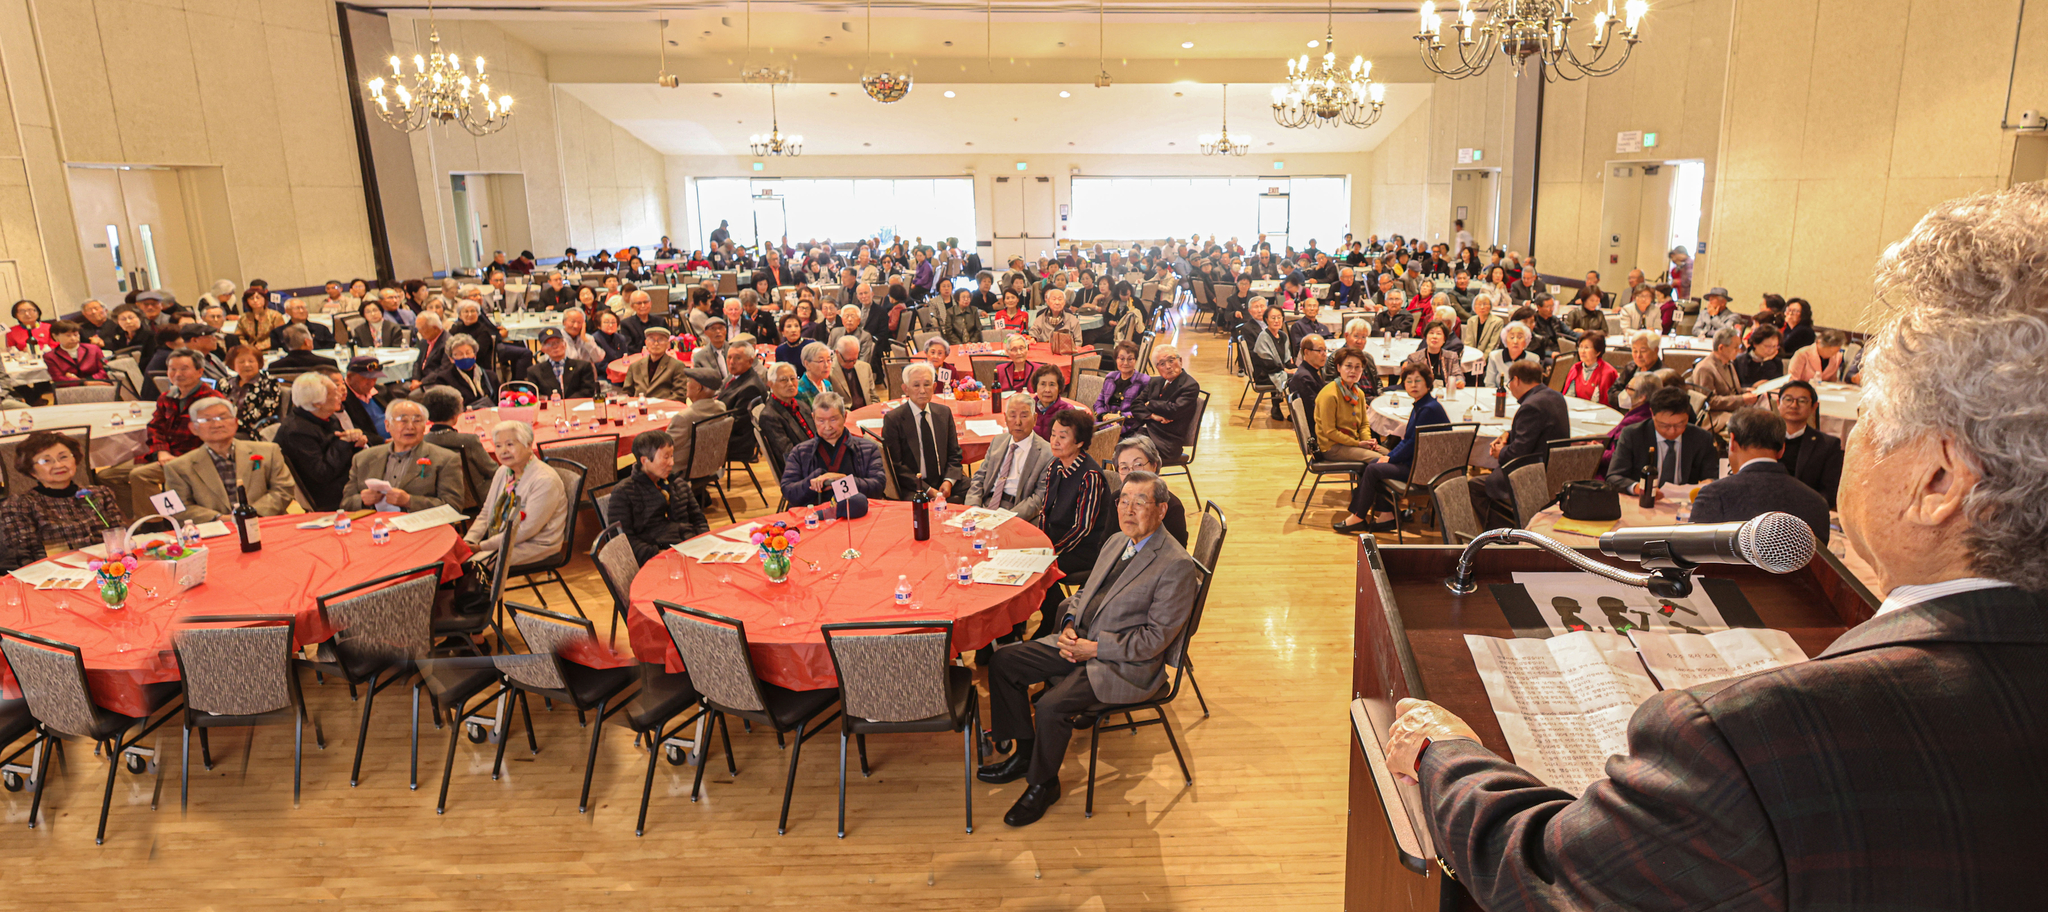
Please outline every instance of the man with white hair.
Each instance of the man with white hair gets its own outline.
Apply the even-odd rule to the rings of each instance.
[[[852,336],[840,336],[832,346],[834,356],[830,365],[831,388],[846,397],[849,410],[857,410],[880,400],[877,390],[872,366],[862,358],[863,348]]]
[[[779,482],[784,496],[793,506],[804,506],[833,501],[832,482],[843,477],[853,477],[859,493],[871,499],[881,498],[884,488],[880,447],[868,438],[847,432],[846,401],[837,393],[827,390],[816,395],[811,404],[811,417],[818,435],[796,445],[788,452]]]
[[[467,486],[458,454],[424,441],[430,423],[424,405],[409,399],[394,400],[385,414],[389,442],[367,447],[351,460],[341,503],[342,509],[417,512],[445,504],[460,505]]]
[[[387,319],[395,320],[401,325],[409,328],[413,326],[415,319],[414,311],[404,305],[405,296],[403,290],[395,287],[380,288],[375,292],[378,302],[385,312]]]
[[[863,328],[863,311],[861,307],[846,305],[837,311],[838,321],[831,327],[825,342],[836,351],[840,340],[849,337],[856,339],[858,343],[858,359],[865,362],[871,358],[876,342],[876,337]]]
[[[881,437],[896,478],[898,496],[908,498],[920,487],[928,488],[939,498],[959,502],[965,493],[955,494],[955,488],[963,488],[962,453],[953,416],[948,406],[933,401],[936,388],[936,372],[928,362],[916,361],[903,367],[902,383],[906,402],[884,415]]]
[[[279,446],[273,442],[237,440],[236,405],[226,397],[216,396],[197,399],[187,413],[190,426],[203,445],[163,464],[165,489],[176,492],[187,508],[173,517],[177,521],[209,522],[232,511],[237,487],[245,489],[251,505],[260,516],[282,515],[296,496],[296,486]]]
[[[451,371],[452,357],[448,351],[442,318],[428,310],[417,315],[415,325],[416,339],[415,346],[420,352],[409,388],[416,389],[421,385],[421,378]],[[480,340],[478,344],[488,344]]]
[[[1389,767],[1419,785],[1435,844],[1479,905],[1489,908],[1579,908],[1626,900],[1635,909],[1850,907],[1879,903],[1892,908],[2029,908],[2039,901],[2035,856],[2045,798],[2038,760],[2048,748],[2048,725],[2034,709],[2048,690],[2048,548],[2048,427],[2034,413],[2048,396],[2048,373],[2039,368],[2039,337],[2048,308],[2048,185],[2033,183],[1941,204],[1879,259],[1861,416],[1849,439],[1839,500],[1842,532],[1875,573],[1872,589],[1888,593],[1875,616],[1843,634],[1811,661],[1657,694],[1633,711],[1626,737],[1630,749],[1579,795],[1552,788],[1485,748],[1467,724],[1436,704],[1404,699],[1390,731]]]
[[[630,349],[638,349],[644,346],[646,332],[650,329],[659,326],[667,329],[661,319],[652,313],[653,303],[651,297],[646,291],[636,290],[627,298],[631,313],[620,320],[620,333],[627,339]]]
[[[759,422],[759,433],[767,449],[771,467],[779,473],[789,452],[800,443],[815,436],[816,431],[809,405],[799,394],[799,376],[795,365],[779,361],[772,362],[769,369],[768,394],[763,401]]]
[[[1734,363],[1741,346],[1741,331],[1731,326],[1722,328],[1712,338],[1713,351],[1697,363],[1688,378],[1688,384],[1707,396],[1705,418],[1702,423],[1711,429],[1719,430],[1725,428],[1729,417],[1735,410],[1755,403],[1758,397],[1756,391],[1744,389],[1737,376]]]
[[[313,512],[333,511],[339,507],[351,462],[358,449],[367,445],[367,439],[361,430],[345,428],[337,415],[342,411],[346,390],[338,380],[319,372],[307,372],[297,378],[291,387],[292,408],[283,419],[276,441]]]
[[[309,321],[307,304],[304,299],[295,298],[285,303],[286,322],[271,331],[270,341],[273,348],[284,349],[283,332],[293,326],[305,327],[314,342],[314,348],[319,349],[333,348],[334,342],[333,331],[328,325]]]
[[[607,356],[603,349],[588,332],[587,319],[580,309],[563,313],[561,328],[567,347],[567,357],[588,362],[594,365],[605,362]],[[526,354],[530,363],[532,353],[523,346],[511,345],[522,353]]]
[[[725,359],[725,381],[716,396],[723,407],[735,414],[734,428],[728,442],[728,459],[750,463],[756,458],[757,444],[754,432],[752,409],[763,402],[769,392],[764,373],[756,369],[757,357],[752,336],[743,333],[727,347]]]
[[[730,323],[722,317],[714,317],[706,322],[703,334],[699,337],[699,346],[692,354],[690,366],[719,371],[722,381],[726,376],[725,352]]]
[[[239,301],[235,293],[237,289],[236,283],[227,279],[220,279],[213,283],[208,294],[202,294],[198,302],[202,308],[208,305],[217,304],[230,311],[237,309]]]
[[[535,563],[557,554],[562,548],[568,512],[566,491],[558,471],[535,456],[532,424],[514,421],[500,421],[491,428],[492,454],[499,466],[486,488],[487,492],[479,512],[464,537],[481,562],[498,558],[506,524],[517,520],[511,543],[510,560],[512,568]],[[510,488],[514,501],[506,500],[506,489]]]
[[[1006,434],[997,436],[989,442],[987,454],[967,487],[963,501],[966,505],[1011,510],[1021,519],[1035,524],[1043,508],[1048,465],[1054,458],[1047,439],[1036,434],[1036,409],[1030,396],[1014,395],[1004,398],[1002,418]]]
[[[1183,459],[1184,447],[1192,438],[1198,418],[1200,386],[1185,370],[1184,361],[1176,345],[1155,345],[1152,355],[1155,376],[1132,406],[1133,434],[1153,439],[1166,466],[1179,465]]]

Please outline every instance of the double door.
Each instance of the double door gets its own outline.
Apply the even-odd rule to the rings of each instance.
[[[133,290],[167,289],[187,300],[195,300],[200,285],[193,254],[193,244],[178,174],[174,169],[136,166],[71,166],[67,171],[90,295],[111,305]]]

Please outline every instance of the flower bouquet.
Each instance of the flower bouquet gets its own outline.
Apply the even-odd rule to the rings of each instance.
[[[525,407],[535,405],[538,401],[536,396],[532,393],[523,389],[513,389],[501,393],[499,400],[499,407]]]
[[[960,380],[954,384],[954,398],[958,401],[981,401],[986,395],[986,386],[970,376]]]
[[[777,521],[753,532],[749,539],[760,548],[765,572],[772,583],[780,583],[785,581],[790,569],[790,557],[794,547],[801,539],[801,532],[782,521]]]
[[[124,607],[129,591],[129,585],[140,560],[131,552],[117,559],[101,560],[96,559],[88,561],[87,569],[95,574],[99,587],[99,594],[104,604],[111,610],[118,610]]]

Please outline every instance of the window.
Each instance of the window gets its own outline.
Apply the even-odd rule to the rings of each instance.
[[[956,237],[964,248],[973,248],[975,216],[972,180],[967,178],[857,179],[695,179],[698,220],[705,245],[710,231],[723,218],[737,244],[754,245],[757,221],[764,231],[773,225],[772,209],[779,204],[790,242],[799,245],[809,240],[844,242],[879,236],[886,242],[899,238],[931,244]]]
[[[1248,245],[1256,239],[1261,226],[1260,197],[1275,187],[1289,196],[1287,238],[1299,248],[1312,236],[1325,249],[1348,230],[1349,201],[1346,177],[1245,178],[1076,178],[1072,181],[1072,236],[1077,239],[1118,241],[1151,240],[1200,234],[1236,238]]]

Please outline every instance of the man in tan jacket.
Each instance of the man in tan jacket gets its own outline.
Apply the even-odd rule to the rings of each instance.
[[[232,511],[236,484],[245,487],[250,504],[260,516],[282,515],[297,496],[297,488],[280,448],[272,442],[235,440],[238,428],[233,401],[223,397],[210,397],[196,401],[188,417],[193,431],[205,444],[164,464],[165,488],[176,493],[187,508],[173,518],[179,521],[210,522]]]
[[[1705,426],[1717,431],[1725,428],[1733,411],[1756,402],[1757,393],[1743,389],[1735,371],[1733,362],[1740,349],[1740,330],[1734,327],[1724,327],[1713,336],[1713,353],[1700,359],[1688,378],[1688,384],[1707,397]]]
[[[671,338],[668,329],[650,326],[645,332],[644,351],[647,356],[629,366],[624,385],[629,395],[667,400],[680,400],[686,364],[668,354]]]
[[[458,453],[423,441],[429,425],[426,408],[413,400],[401,399],[392,401],[386,415],[389,442],[364,449],[353,457],[341,507],[350,511],[371,508],[418,512],[447,504],[459,507],[463,501],[467,483]],[[382,482],[373,488],[370,481]]]

